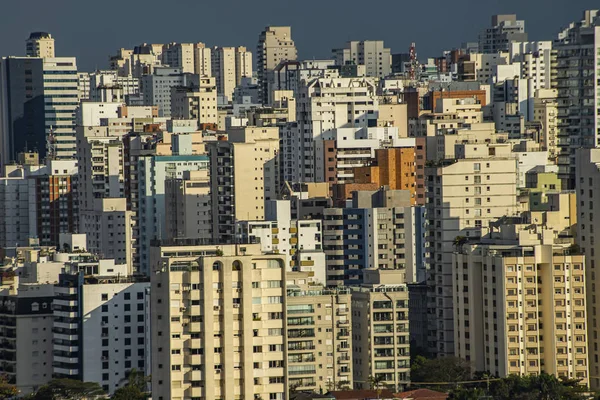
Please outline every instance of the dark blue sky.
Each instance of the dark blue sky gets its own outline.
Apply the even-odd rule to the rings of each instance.
[[[531,40],[553,40],[560,27],[580,18],[584,9],[600,7],[599,0],[369,0],[248,0],[244,1],[230,0],[3,0],[0,9],[0,56],[23,55],[26,39],[30,31],[48,31],[56,38],[57,56],[77,56],[80,71],[107,67],[109,55],[121,47],[129,48],[142,42],[153,42],[157,43],[202,41],[211,46],[245,45],[254,51],[258,35],[265,25],[290,25],[301,58],[324,58],[329,56],[332,48],[341,46],[346,40],[383,39],[392,52],[406,52],[411,41],[417,42],[417,51],[420,59],[436,55],[442,50],[454,47],[465,41],[476,40],[479,31],[490,24],[490,15],[500,13],[516,13],[520,19],[524,19]]]

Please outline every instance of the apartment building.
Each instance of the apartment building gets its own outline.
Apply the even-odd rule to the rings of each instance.
[[[206,46],[204,43],[200,42],[195,44],[194,53],[194,67],[195,65],[194,73],[203,76],[211,76],[212,71],[211,62],[212,56],[211,48]]]
[[[525,21],[521,20],[517,20],[516,14],[507,14],[505,15],[493,15],[491,19],[491,27],[487,28],[480,33],[479,38],[479,50],[483,53],[495,53],[503,51],[508,51],[512,42],[526,42],[528,36],[525,30]]]
[[[396,271],[372,270],[366,270],[365,283],[352,289],[352,339],[353,373],[355,388],[368,388],[370,377],[382,380],[382,385],[396,392],[402,392],[410,383],[410,351],[409,328],[409,291]]]
[[[411,200],[413,205],[419,201],[417,197],[418,185],[424,186],[424,180],[423,176],[417,183],[417,167],[415,149],[416,151],[415,139],[408,141],[399,141],[408,147],[397,147],[374,150],[375,156],[364,166],[352,167],[353,173],[352,183],[340,184],[334,184],[332,188],[334,203],[337,207],[343,207],[352,197],[352,192],[359,190],[377,190],[383,186],[387,186],[392,190],[407,190],[411,191]],[[423,166],[424,162],[418,162]],[[421,177],[423,173],[421,168]]]
[[[152,276],[152,393],[157,400],[193,398],[251,399],[256,398],[284,400],[286,391],[286,352],[285,348],[286,310],[285,306],[286,290],[285,266],[287,262],[286,256],[261,254],[260,245],[221,245],[217,246],[179,245],[175,242],[152,248],[151,266]]]
[[[389,48],[384,48],[384,41],[377,41],[365,40],[363,41],[350,41],[346,43],[345,47],[332,50],[332,55],[335,61],[335,65],[342,66],[350,64],[359,65],[365,65],[366,76],[371,77],[383,78],[391,74],[391,53]]]
[[[335,60],[316,60],[311,60],[294,61],[286,60],[282,60],[275,68],[273,72],[273,80],[269,83],[271,92],[278,90],[281,91],[292,91],[293,97],[297,98],[303,80],[310,80],[315,78],[324,77],[327,71],[335,68]],[[269,104],[273,103],[270,99]]]
[[[600,144],[600,121],[597,116],[600,111],[600,93],[598,81],[600,74],[597,67],[600,63],[600,12],[596,10],[587,10],[580,21],[571,23],[566,29],[559,33],[555,46],[557,53],[558,124],[558,136],[559,150],[558,161],[561,177],[568,183],[567,188],[572,189],[576,187],[574,179],[576,174],[575,167],[577,161],[575,157],[577,148],[594,148]]]
[[[430,317],[430,351],[440,354],[454,354],[454,316],[455,312],[452,283],[453,266],[452,262],[453,244],[457,237],[463,237],[469,240],[483,236],[489,231],[489,222],[505,215],[512,216],[516,211],[517,164],[509,145],[491,143],[456,144],[457,154],[455,160],[442,161],[438,165],[427,168],[428,201],[427,206],[428,232],[427,239],[430,244],[428,248],[429,262],[428,283],[432,289],[429,309]]]
[[[106,259],[114,259],[116,263],[128,265],[128,274],[133,274],[132,251],[132,211],[127,210],[126,198],[99,198],[94,200],[93,208],[84,212],[85,216],[82,221],[83,227],[81,232],[86,234],[87,240],[87,245],[86,249],[93,254],[97,254]]]
[[[374,157],[376,150],[381,148],[404,147],[414,147],[414,138],[400,138],[396,127],[371,127],[369,128],[339,128],[324,132],[314,142],[314,174],[317,182],[340,183],[352,183],[354,179],[354,168],[365,166],[369,165]]]
[[[32,32],[29,37],[26,41],[26,57],[55,58],[55,43],[54,39],[50,33],[44,32]]]
[[[13,290],[0,296],[0,341],[2,348],[0,355],[0,371],[7,379],[8,383],[15,385],[21,395],[26,395],[34,391],[52,379],[52,366],[53,314],[52,307],[54,295],[54,286],[50,284],[38,284],[20,285],[8,271],[3,271],[2,285],[13,285]]]
[[[384,188],[378,191],[366,191],[356,192],[351,208],[328,208],[323,211],[323,247],[325,251],[327,263],[327,286],[360,284],[364,282],[363,274],[366,269],[378,269],[395,270],[402,278],[404,282],[417,282],[418,269],[424,272],[423,209],[411,207],[410,191],[394,191]]]
[[[49,58],[19,57],[4,57],[0,63],[0,134],[0,160],[3,165],[10,161],[15,160],[18,153],[33,150],[38,152],[43,159],[48,151],[53,158],[72,158],[75,154],[75,113],[78,103],[78,80],[76,59],[68,57]],[[26,119],[28,123],[19,123]]]
[[[212,238],[211,223],[212,215],[210,201],[210,181],[208,175],[208,170],[201,170],[199,171],[183,171],[182,178],[175,178],[167,179],[165,183],[166,211],[165,210],[167,239],[182,238],[198,238],[208,240]]]
[[[146,273],[150,271],[149,267],[150,247],[153,240],[167,237],[167,226],[165,222],[166,210],[166,199],[165,195],[166,183],[167,179],[174,179],[183,178],[184,171],[204,171],[209,169],[209,161],[206,155],[195,154],[192,149],[192,135],[180,134],[173,136],[173,148],[182,150],[168,155],[153,154],[141,155],[138,160],[138,216],[139,236],[137,242],[140,261],[140,272]],[[185,141],[189,145],[176,144]]]
[[[291,36],[291,27],[287,26],[268,26],[260,33],[256,52],[257,72],[257,76],[259,84],[259,96],[262,104],[267,104],[269,99],[269,83],[272,79],[273,72],[275,68],[283,60],[293,61],[297,59],[297,50]]]
[[[215,84],[215,78],[209,77],[200,77],[197,85],[189,87],[173,87],[171,90],[171,117],[174,119],[193,119],[198,121],[198,126],[201,127],[205,125],[209,125],[214,127],[218,124],[217,107],[217,90]]]
[[[48,160],[45,165],[39,165],[36,153],[27,153],[35,158],[31,163],[5,166],[3,175],[0,179],[0,246],[4,247],[23,246],[27,244],[30,238],[37,238],[42,246],[59,245],[59,234],[73,231],[78,226],[78,214],[76,166],[75,160]]]
[[[489,244],[485,243],[469,245],[453,255],[455,270],[453,280],[455,304],[455,354],[473,363],[476,370],[484,370],[502,377],[513,374],[522,375],[538,375],[543,372],[570,379],[581,379],[583,385],[588,384],[588,346],[586,324],[585,264],[583,255],[570,254],[568,247],[534,242],[513,245]],[[521,234],[522,243],[528,232],[524,230]]]
[[[315,144],[327,132],[341,128],[350,128],[359,129],[377,126],[379,100],[376,94],[377,87],[374,78],[341,78],[337,73],[332,71],[326,77],[309,80],[300,88],[300,93],[297,99],[297,109],[296,122],[291,123],[282,133],[282,145],[283,179],[292,182],[319,182],[316,170],[317,164]]]
[[[291,200],[270,200],[265,202],[265,221],[237,221],[236,229],[237,240],[243,242],[260,243],[262,252],[289,255],[289,265],[288,270],[308,272],[314,281],[322,284],[326,282],[325,256],[322,245],[322,220],[302,220],[292,219]]]
[[[158,106],[158,117],[171,118],[171,94],[172,88],[181,87],[196,88],[200,86],[200,80],[199,75],[188,73],[184,73],[181,68],[161,66],[154,68],[154,72],[150,75],[144,75],[141,79],[142,91],[144,95],[143,101],[145,106]]]
[[[217,90],[220,96],[224,96],[224,103],[231,102],[233,98],[234,89],[242,83],[242,77],[252,77],[252,53],[247,51],[245,47],[215,47],[212,51],[212,58],[211,62],[212,74],[216,79]]]
[[[286,387],[298,391],[329,391],[344,387],[353,387],[353,379],[352,362],[353,358],[351,309],[352,299],[350,289],[341,287],[328,289],[320,285],[310,284],[311,279],[307,273],[290,273],[286,277],[287,281],[286,316],[286,343],[287,353],[286,376]]]
[[[63,263],[64,272],[59,275],[59,281],[55,288],[53,334],[53,357],[54,377],[75,379],[87,382],[98,382],[106,392],[111,393],[121,386],[125,385],[128,372],[135,368],[143,374],[148,374],[145,359],[149,345],[146,340],[149,323],[146,318],[150,284],[147,278],[128,276],[128,266],[124,264],[115,264],[114,260],[99,259],[89,253],[59,254],[55,260]]]
[[[213,142],[207,144],[210,163],[211,202],[213,209],[212,231],[215,239],[223,243],[234,243],[235,235],[235,222],[239,220],[264,220],[265,212],[265,201],[275,199],[279,190],[279,162],[277,153],[279,149],[279,133],[277,127],[239,127],[228,130],[228,141],[221,140]]]
[[[594,206],[600,199],[600,153],[599,149],[582,149],[577,151],[575,156],[577,205],[577,234],[578,242],[585,257],[585,276],[587,299],[587,331],[589,346],[589,368],[590,378],[589,383],[592,388],[600,388],[600,379],[598,373],[600,369],[600,350],[598,350],[598,338],[599,332],[596,312],[600,299],[594,294],[598,283],[595,270],[598,260],[596,255],[600,250],[595,239]]]
[[[195,48],[195,44],[191,43],[170,43],[163,46],[163,48],[161,56],[163,65],[175,68],[180,68],[183,73],[195,73],[195,56],[194,52]]]
[[[536,91],[534,102],[533,121],[539,123],[539,136],[537,140],[540,144],[542,149],[548,151],[549,159],[556,163],[559,149],[558,144],[558,94],[557,89],[544,89]]]

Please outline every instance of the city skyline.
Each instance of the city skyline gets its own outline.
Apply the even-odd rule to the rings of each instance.
[[[329,26],[341,10],[339,5],[310,0],[296,5],[287,5],[271,0],[262,0],[260,10],[253,2],[239,4],[238,10],[225,3],[203,4],[185,0],[180,3],[186,8],[176,7],[161,10],[161,16],[168,20],[157,25],[147,21],[157,21],[150,7],[140,8],[137,2],[104,1],[101,8],[96,9],[94,20],[106,23],[88,24],[84,12],[88,12],[78,1],[64,0],[61,9],[40,0],[5,5],[0,21],[0,36],[13,38],[0,44],[0,54],[19,56],[24,55],[24,43],[30,32],[39,31],[49,32],[58,40],[56,55],[78,57],[78,70],[85,71],[108,68],[108,57],[115,54],[119,48],[130,48],[141,43],[203,42],[210,46],[245,46],[254,52],[256,48],[256,36],[266,25],[290,25],[300,59],[316,59],[331,58],[331,49],[339,47],[349,40],[384,40],[393,53],[407,52],[411,42],[416,42],[418,55],[421,60],[439,55],[441,51],[458,47],[462,42],[476,41],[478,33],[487,26],[493,14],[517,14],[518,18],[526,21],[531,40],[553,40],[561,28],[580,17],[582,11],[598,5],[594,0],[581,0],[574,4],[555,1],[541,1],[519,2],[515,0],[484,2],[473,2],[469,0],[456,0],[451,8],[439,0],[427,3],[389,4],[380,0],[369,5],[380,11],[376,18],[364,22],[363,13],[350,13],[334,26]],[[219,14],[230,12],[228,25],[218,24],[219,18],[202,19],[202,12]],[[435,27],[455,20],[458,24]],[[194,15],[200,15],[197,23],[192,19]],[[33,15],[29,12],[33,8],[39,10]],[[423,19],[410,16],[427,15]],[[398,21],[398,28],[392,26],[394,21]],[[319,13],[313,11],[318,3]],[[176,25],[167,22],[177,19]],[[475,23],[461,23],[467,19]],[[442,30],[443,40],[438,37]],[[268,13],[260,11],[266,8]]]

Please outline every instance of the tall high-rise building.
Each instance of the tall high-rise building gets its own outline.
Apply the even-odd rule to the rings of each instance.
[[[127,272],[127,266],[123,264],[115,264],[113,260],[100,259],[89,253],[82,252],[75,254],[58,254],[55,260],[62,263],[64,272],[59,275],[59,281],[55,288],[53,338],[53,377],[58,378],[67,378],[90,382],[97,382],[106,392],[111,393],[124,384],[130,370],[135,369],[144,374],[148,373],[146,357],[150,357],[149,328],[149,290],[150,284],[147,278],[130,276]]]
[[[327,259],[327,286],[348,285],[356,285],[364,282],[364,272],[368,269],[393,270],[403,283],[412,283],[424,279],[425,248],[423,239],[424,231],[424,211],[422,207],[411,207],[411,197],[409,191],[398,190],[394,191],[384,188],[376,191],[363,191],[355,192],[351,208],[325,208],[323,219],[323,246]]]
[[[59,246],[59,234],[77,230],[78,222],[77,179],[77,169],[75,160],[48,160],[45,165],[40,165],[36,162],[28,165],[10,165],[3,168],[3,174],[0,178],[0,247],[26,246],[31,238],[35,238],[42,246]]]
[[[531,226],[524,226],[520,246],[516,241],[511,244],[475,244],[467,246],[453,255],[453,261],[455,265],[453,283],[455,300],[455,355],[472,362],[475,370],[486,370],[497,376],[539,374],[543,372],[570,379],[581,379],[584,385],[588,380],[588,344],[586,326],[586,299],[584,261],[583,255],[569,253],[568,245],[534,244],[535,240],[526,243],[523,237],[531,232]]]
[[[6,57],[0,61],[0,141],[0,163],[4,164],[15,159],[18,152],[38,151],[42,158],[48,154],[54,158],[72,158],[75,154],[75,112],[78,105],[78,78],[75,58],[65,58]]]
[[[286,277],[288,284],[286,302],[286,328],[287,345],[286,384],[288,388],[293,388],[297,391],[333,390],[337,388],[353,386],[353,374],[352,317],[351,310],[352,298],[350,289],[343,287],[327,289],[321,285],[311,282],[307,273],[288,273]]]
[[[224,97],[225,102],[231,102],[233,98],[234,89],[241,84],[241,77],[252,77],[252,53],[247,51],[245,47],[215,47],[212,51],[212,59],[211,64],[212,70],[212,74],[216,79],[217,90],[219,95]]]
[[[346,43],[345,47],[331,50],[337,66],[342,66],[347,64],[364,65],[365,67],[366,76],[373,77],[383,78],[391,74],[391,65],[392,61],[390,49],[384,47],[384,41],[374,41],[367,40],[363,41],[350,41]]]
[[[54,39],[51,34],[44,32],[32,32],[26,42],[26,57],[55,58],[55,43]]]
[[[265,201],[276,199],[279,188],[279,170],[278,166],[279,134],[277,127],[241,127],[228,130],[228,140],[211,142],[207,144],[210,164],[211,203],[213,211],[212,230],[215,240],[224,243],[235,243],[235,225],[238,220],[264,220],[265,214]]]
[[[183,238],[198,238],[208,240],[212,238],[211,223],[210,188],[210,181],[208,175],[208,170],[201,170],[199,171],[184,171],[182,177],[170,178],[165,181],[166,229],[167,234],[166,239]]]
[[[148,106],[158,106],[159,117],[171,118],[171,93],[173,88],[184,87],[200,87],[199,76],[192,73],[184,73],[181,68],[163,67],[156,67],[153,74],[149,75],[144,75],[141,80],[142,90],[144,97],[144,104]]]
[[[281,152],[283,171],[283,180],[291,182],[318,182],[316,142],[322,139],[324,134],[338,128],[352,128],[359,130],[377,126],[379,100],[376,94],[377,87],[374,78],[340,78],[336,71],[332,71],[327,76],[306,81],[304,85],[300,88],[297,100],[297,110],[296,121],[289,124],[282,131],[282,147]],[[318,158],[322,159],[323,155],[319,153]]]
[[[257,398],[283,400],[287,391],[285,387],[287,361],[285,355],[286,280],[285,275],[287,257],[275,254],[262,254],[258,244],[220,245],[180,245],[174,240],[152,248],[151,264],[152,288],[152,392],[155,399],[197,398],[214,399]],[[307,340],[308,327],[298,326],[288,335]]]
[[[594,389],[600,388],[600,343],[600,329],[598,323],[598,315],[597,311],[600,306],[600,297],[596,295],[600,277],[596,270],[596,265],[600,266],[600,241],[594,239],[597,227],[594,220],[595,216],[594,204],[600,204],[600,149],[581,149],[576,151],[575,158],[577,205],[577,237],[582,251],[585,256],[585,260],[587,304],[587,328],[589,347],[589,358],[590,386]]]
[[[166,209],[166,199],[165,192],[167,179],[183,178],[184,171],[200,171],[208,169],[208,157],[203,154],[195,154],[191,149],[192,135],[179,134],[173,137],[173,149],[181,148],[182,151],[176,151],[168,155],[150,154],[139,157],[138,163],[139,173],[138,194],[139,198],[138,213],[139,236],[137,242],[138,252],[140,259],[140,272],[148,273],[151,244],[153,240],[167,238]],[[186,146],[181,142],[186,142],[191,146]]]
[[[366,270],[365,283],[359,286],[352,287],[352,321],[353,373],[355,385],[359,388],[367,388],[371,377],[380,380],[382,385],[396,392],[402,392],[410,383],[409,297],[408,288],[396,271],[372,270]]]
[[[511,216],[517,209],[517,161],[511,152],[511,145],[492,143],[456,144],[456,157],[426,169],[428,192],[427,206],[428,230],[427,234],[429,263],[428,282],[430,288],[430,333],[429,343],[430,351],[442,355],[454,355],[454,318],[455,312],[452,282],[454,267],[452,261],[453,243],[463,240],[471,240],[485,235],[489,230],[489,222],[506,215]]]
[[[558,124],[558,138],[559,150],[558,161],[560,177],[567,182],[567,188],[575,188],[576,184],[574,180],[576,174],[575,167],[577,162],[575,157],[577,148],[592,148],[600,146],[600,90],[598,66],[600,62],[600,12],[596,10],[586,10],[581,21],[571,23],[568,28],[559,33],[558,38],[555,42],[557,53]]]
[[[0,309],[2,326],[0,328],[0,339],[3,345],[3,350],[0,354],[0,363],[2,363],[2,372],[10,384],[14,384],[19,391],[19,395],[27,395],[48,382],[52,379],[52,368],[53,356],[52,352],[53,330],[53,313],[52,308],[54,297],[54,287],[52,283],[39,284],[35,283],[26,285],[22,284],[10,292],[4,291],[0,297]],[[14,283],[14,278],[6,277],[7,284]]]
[[[521,20],[517,20],[516,14],[508,14],[506,15],[493,15],[491,19],[491,26],[480,33],[479,38],[479,51],[483,53],[495,53],[509,50],[511,42],[527,42],[527,34],[525,31],[525,21]]]
[[[194,52],[194,73],[203,76],[211,76],[211,47],[206,47],[204,43],[195,43]]]
[[[263,104],[267,104],[269,99],[269,83],[274,69],[281,61],[288,60],[292,61],[297,59],[297,50],[291,36],[291,27],[287,26],[268,26],[260,34],[256,53],[257,63],[257,75],[259,83],[259,93],[260,99]]]
[[[218,123],[217,98],[218,92],[215,85],[215,77],[200,77],[196,76],[198,79],[197,83],[187,87],[184,86],[171,88],[170,94],[171,100],[171,118],[178,119],[196,120],[198,123],[198,127],[209,126],[215,127]]]

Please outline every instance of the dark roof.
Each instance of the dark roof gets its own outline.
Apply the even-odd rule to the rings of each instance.
[[[49,33],[45,32],[33,32],[31,33],[30,34],[29,39],[36,39],[47,38],[51,38],[51,36]]]
[[[416,389],[418,390],[413,390],[395,394],[395,397],[401,399],[411,399],[418,400],[422,399],[435,400],[445,400],[448,398],[448,394],[427,389]]]
[[[316,399],[331,400],[335,399],[330,395],[324,395],[312,392],[299,392],[291,395],[290,400],[311,400]]]
[[[331,395],[337,400],[361,400],[384,399],[390,399],[394,397],[392,392],[386,389],[382,389],[378,395],[378,390],[356,390],[334,391],[327,393]]]

